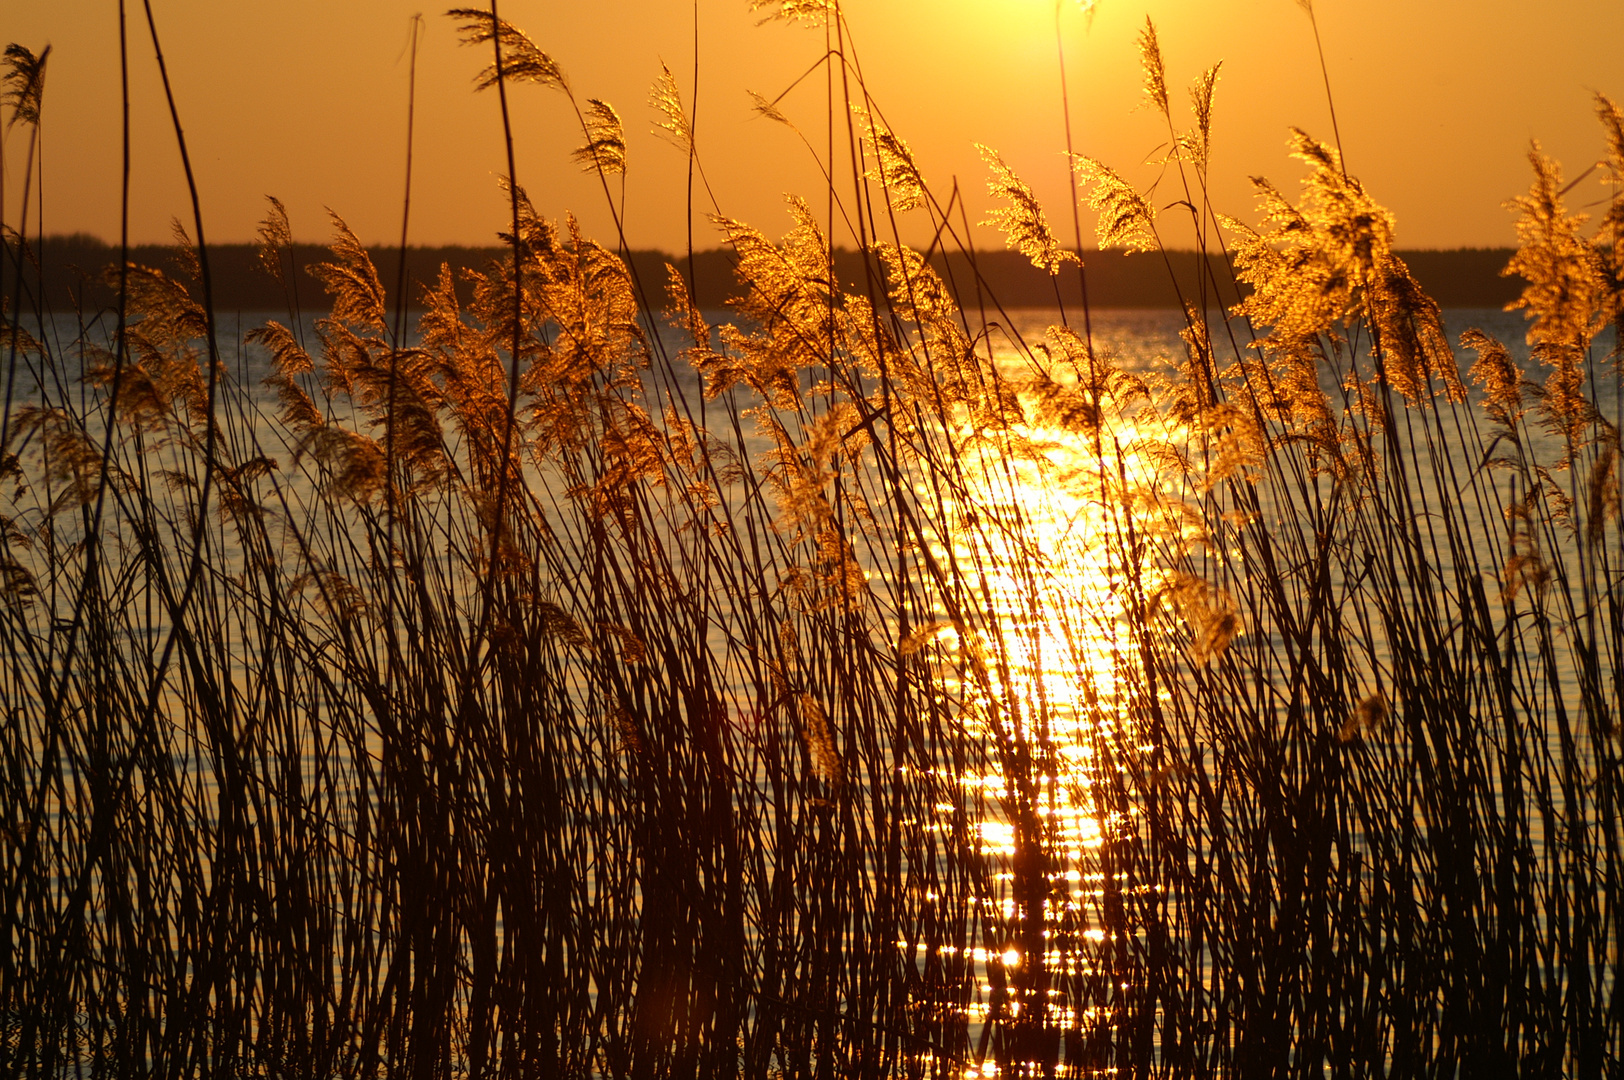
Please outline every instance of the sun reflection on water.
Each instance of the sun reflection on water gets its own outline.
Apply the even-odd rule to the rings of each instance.
[[[952,499],[937,495],[941,521],[953,523],[931,552],[968,586],[969,596],[940,604],[936,615],[950,626],[938,637],[957,657],[952,689],[963,703],[965,735],[993,748],[986,772],[968,772],[957,779],[986,809],[973,838],[989,869],[990,891],[977,899],[989,946],[965,950],[974,965],[977,994],[959,1007],[980,1052],[966,1076],[1041,1072],[1041,1062],[1025,1059],[1020,1039],[1006,1038],[1001,1052],[984,1037],[985,1026],[996,1021],[1004,1031],[1077,1032],[1103,1018],[1099,1010],[1076,1011],[1063,985],[1080,977],[1108,977],[1106,953],[1116,935],[1104,926],[1105,877],[1100,855],[1116,823],[1098,796],[1096,781],[1115,751],[1131,745],[1123,700],[1133,669],[1124,644],[1122,585],[1127,568],[1120,565],[1122,512],[1106,494],[1140,464],[1119,448],[1132,442],[1131,431],[1097,435],[1092,446],[1074,431],[1030,426],[1019,432],[1022,454],[980,443],[966,452],[978,455],[964,471],[981,485]]]

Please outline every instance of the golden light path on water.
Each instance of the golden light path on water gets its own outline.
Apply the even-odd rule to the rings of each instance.
[[[933,557],[950,564],[975,600],[976,626],[939,603],[940,643],[958,661],[945,689],[963,702],[965,736],[993,748],[988,771],[958,777],[970,794],[983,794],[986,813],[979,825],[978,849],[993,867],[994,894],[979,898],[984,925],[1006,928],[1007,945],[988,934],[989,947],[970,949],[980,993],[962,1012],[974,1032],[995,1018],[1055,1032],[1077,1031],[1101,1017],[1079,1016],[1056,981],[1107,974],[1093,968],[1109,933],[1103,924],[1101,848],[1111,830],[1124,827],[1103,809],[1097,784],[1105,747],[1141,751],[1126,718],[1127,683],[1133,672],[1122,623],[1124,574],[1142,571],[1121,565],[1126,511],[1117,497],[1126,485],[1152,482],[1148,467],[1131,452],[1136,432],[1122,429],[1087,436],[1058,427],[1027,424],[1016,432],[1017,454],[1001,443],[979,443],[963,472],[977,484],[954,499],[935,494],[940,520],[952,523],[952,534],[934,545]],[[1032,925],[1032,891],[1023,896],[1018,880],[1023,839],[1042,848],[1042,977],[1022,987],[1021,970],[1031,964],[1019,928]],[[966,1077],[1043,1071],[1039,1062],[1005,1058],[1001,1066],[982,1042],[984,1057],[967,1067]],[[1021,818],[1036,826],[1037,836],[1022,838]]]

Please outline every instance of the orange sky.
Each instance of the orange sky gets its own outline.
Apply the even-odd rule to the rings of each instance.
[[[1596,89],[1624,99],[1624,3],[1609,0],[1318,0],[1317,9],[1350,170],[1396,213],[1402,247],[1501,246],[1514,240],[1504,201],[1526,188],[1528,140],[1537,137],[1576,174],[1603,151],[1589,98]],[[339,211],[365,241],[397,238],[403,182],[409,17],[422,8],[413,0],[152,0],[201,189],[209,240],[248,240],[271,193],[285,200],[300,239],[326,238],[325,205]],[[1247,175],[1264,174],[1293,189],[1300,170],[1285,157],[1286,128],[1295,124],[1329,140],[1330,125],[1308,20],[1293,0],[1100,0],[1090,27],[1074,0],[1062,0],[1075,147],[1148,184],[1163,135],[1158,118],[1141,108],[1136,35],[1149,13],[1160,31],[1177,108],[1200,69],[1222,58],[1212,171],[1217,209],[1245,219],[1253,215]],[[1052,0],[844,0],[871,93],[943,194],[957,177],[977,221],[989,206],[975,142],[990,144],[1040,193],[1055,223],[1069,222]],[[695,6],[678,0],[504,1],[499,9],[563,66],[579,98],[602,97],[618,109],[628,128],[627,229],[633,247],[685,246],[685,156],[651,134],[650,88],[662,58],[693,93]],[[823,32],[779,23],[759,25],[746,0],[698,0],[698,135],[703,166],[722,211],[777,235],[787,227],[782,195],[799,191],[823,207],[816,162],[792,132],[752,114],[746,88],[776,97],[821,55]],[[38,49],[53,44],[44,107],[45,231],[118,236],[118,101],[117,0],[14,0],[0,18],[0,37]],[[505,171],[497,96],[472,93],[471,79],[489,54],[457,46],[452,21],[428,8],[419,63],[413,242],[488,244],[507,213],[495,178]],[[546,215],[575,211],[592,235],[613,242],[602,191],[568,157],[581,138],[558,92],[524,85],[512,91],[520,180]],[[130,4],[133,131],[132,240],[165,240],[171,216],[191,217],[141,8]],[[804,82],[781,103],[816,147],[827,143],[825,84],[820,73]],[[6,143],[6,222],[15,225],[25,140],[19,127]],[[695,225],[696,247],[716,246],[703,198]],[[1576,205],[1605,194],[1589,181],[1573,194]]]

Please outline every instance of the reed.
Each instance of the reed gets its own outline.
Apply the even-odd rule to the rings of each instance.
[[[796,199],[782,240],[716,213],[748,295],[714,328],[677,270],[650,282],[575,225],[543,220],[510,176],[508,256],[477,274],[465,308],[448,270],[423,291],[415,334],[403,334],[366,249],[335,215],[323,316],[307,320],[288,276],[289,315],[226,343],[209,308],[206,246],[181,236],[173,267],[116,266],[119,311],[82,314],[74,332],[11,301],[0,514],[3,892],[0,1068],[6,1075],[945,1076],[993,1068],[1042,1075],[1613,1075],[1624,1058],[1619,995],[1621,602],[1618,365],[1598,342],[1624,328],[1624,204],[1615,197],[1592,232],[1564,208],[1560,167],[1536,151],[1518,228],[1534,373],[1481,331],[1465,377],[1439,312],[1392,250],[1392,221],[1327,145],[1295,132],[1301,195],[1261,183],[1259,227],[1217,216],[1204,193],[1217,68],[1196,80],[1190,129],[1176,115],[1152,26],[1142,41],[1148,85],[1199,244],[1181,360],[1159,375],[1122,369],[1083,311],[1025,342],[981,281],[939,275],[943,249],[976,261],[961,201],[939,197],[870,94],[838,5],[785,0],[766,14],[817,22],[830,39],[824,124],[825,218]],[[556,63],[492,9],[452,11],[497,92],[574,92]],[[1101,245],[1163,249],[1155,203],[1104,163],[1074,157],[1081,196],[1099,214]],[[1051,275],[1076,262],[1021,179],[989,149],[997,225]],[[587,100],[576,162],[599,175],[616,220],[626,159],[617,111]],[[704,188],[691,114],[667,71],[654,100]],[[260,233],[266,270],[282,279],[292,227],[276,201]],[[1598,95],[1610,180],[1624,184],[1624,117]],[[941,246],[921,253],[900,243],[900,215],[922,215]],[[864,255],[857,287],[835,275],[832,230]],[[8,230],[4,260],[27,296],[28,243]]]

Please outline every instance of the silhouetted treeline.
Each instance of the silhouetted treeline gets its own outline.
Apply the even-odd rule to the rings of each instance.
[[[295,244],[284,252],[286,287],[267,271],[254,244],[211,245],[208,251],[215,304],[220,312],[325,308],[321,284],[306,271],[309,266],[332,258],[323,245]],[[1016,251],[981,251],[971,258],[958,253],[932,260],[962,304],[1018,308],[1078,305],[1083,284],[1072,267],[1052,279]],[[105,274],[117,261],[117,247],[85,234],[49,237],[27,255],[33,263],[20,308],[95,311],[116,305],[116,290]],[[1179,308],[1184,301],[1198,302],[1199,258],[1194,251],[1128,255],[1114,250],[1084,253],[1090,305],[1100,308]],[[1517,297],[1521,279],[1501,277],[1512,250],[1495,248],[1400,252],[1426,290],[1445,308],[1499,308]],[[714,249],[696,253],[691,270],[687,259],[652,250],[634,251],[630,259],[654,306],[660,306],[668,276],[663,266],[671,262],[689,278],[702,307],[717,308],[741,293],[731,251]],[[452,268],[464,303],[472,296],[462,271],[481,270],[504,255],[503,247],[408,247],[406,261],[408,306],[418,305],[424,284],[435,282],[442,264]],[[131,260],[185,276],[171,247],[142,244],[131,249]],[[371,253],[392,305],[400,266],[397,248],[378,246]],[[855,251],[836,253],[836,268],[847,290],[861,291],[866,285],[862,259]],[[1208,282],[1220,282],[1216,300],[1232,304],[1237,298],[1222,257],[1212,256]],[[8,302],[13,293],[12,259],[7,257],[3,281]],[[35,291],[43,280],[43,298]]]

